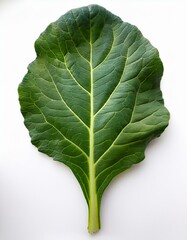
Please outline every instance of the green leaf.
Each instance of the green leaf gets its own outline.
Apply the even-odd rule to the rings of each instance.
[[[161,134],[168,124],[169,118],[168,110],[164,106],[160,85],[160,81],[163,71],[163,66],[157,51],[135,26],[124,22],[119,18],[98,5],[92,5],[69,11],[55,22],[49,25],[36,41],[35,46],[37,56],[36,60],[29,65],[28,71],[19,87],[19,98],[23,115],[33,143],[40,151],[65,164],[70,167],[80,184],[88,205],[89,216],[88,229],[90,233],[95,232],[100,228],[100,212],[101,199],[104,191],[110,182],[115,176],[144,159],[144,152],[147,145],[150,141]]]

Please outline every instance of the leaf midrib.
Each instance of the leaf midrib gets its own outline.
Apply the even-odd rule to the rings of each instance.
[[[93,46],[92,39],[91,20],[91,15],[90,18],[90,121],[89,140],[89,163],[88,161],[89,167],[89,227],[89,231],[96,231],[99,227],[98,203],[98,200],[96,190],[96,178],[95,174],[96,174],[94,159],[94,88],[93,69]]]
[[[94,182],[95,177],[95,173],[94,158],[94,116],[94,109],[93,84],[93,74],[92,51],[93,51],[92,46],[92,39],[91,22],[91,18],[90,20],[90,121],[89,138],[89,162],[90,180],[90,191],[95,188],[95,180]]]

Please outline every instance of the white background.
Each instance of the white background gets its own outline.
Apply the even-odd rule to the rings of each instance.
[[[0,236],[1,240],[119,240],[187,240],[187,143],[186,139],[187,133],[187,59],[187,3],[178,0],[174,1],[140,1],[97,0],[93,1],[79,0],[0,0],[0,124]],[[30,142],[27,130],[23,124],[23,119],[19,109],[17,88],[27,70],[27,65],[36,58],[33,46],[34,42],[49,23],[56,20],[63,14],[73,8],[91,4],[96,3],[103,6],[126,21],[136,25],[143,33],[159,50],[165,69],[164,76],[162,80],[162,87],[165,103],[171,114],[170,125],[160,138],[153,141],[146,150],[146,159],[118,177],[112,182],[104,194],[103,199],[101,213],[102,229],[91,237],[87,232],[87,206],[79,185],[70,170],[65,166],[38,152]]]

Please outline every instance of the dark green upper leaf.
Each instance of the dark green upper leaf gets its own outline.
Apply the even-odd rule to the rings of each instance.
[[[63,162],[71,168],[80,183],[90,209],[95,200],[99,210],[102,193],[114,176],[127,169],[133,164],[143,160],[145,147],[152,139],[160,135],[168,124],[169,114],[163,103],[162,95],[160,89],[160,81],[163,71],[163,66],[157,51],[135,26],[126,23],[100,6],[92,5],[87,7],[71,10],[55,22],[49,25],[36,41],[35,46],[37,57],[35,61],[29,65],[27,73],[19,87],[19,95],[22,113],[25,119],[25,124],[29,131],[33,144],[42,152],[46,153],[54,159]]]

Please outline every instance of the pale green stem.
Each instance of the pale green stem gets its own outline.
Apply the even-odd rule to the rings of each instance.
[[[90,196],[90,203],[88,211],[89,211],[88,226],[88,231],[89,233],[93,233],[97,232],[100,228],[100,216],[99,212],[98,203],[97,195],[93,192],[92,196]]]

